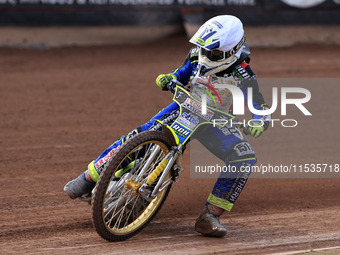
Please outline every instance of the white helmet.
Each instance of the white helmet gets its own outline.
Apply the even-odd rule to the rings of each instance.
[[[190,42],[200,47],[198,63],[201,73],[205,76],[212,75],[225,70],[237,61],[241,54],[243,44],[244,46],[245,40],[243,26],[242,22],[237,17],[229,15],[220,15],[222,16],[217,16],[209,20],[202,25],[190,40]]]

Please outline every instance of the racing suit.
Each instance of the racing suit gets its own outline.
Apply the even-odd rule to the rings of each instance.
[[[244,138],[242,134],[238,128],[227,124],[223,127],[206,125],[202,128],[199,128],[194,135],[205,147],[215,155],[226,163],[226,165],[239,170],[243,166],[247,166],[249,170],[256,162],[254,151],[250,145]],[[250,59],[248,46],[245,45],[241,56],[237,62],[227,69],[215,75],[205,78],[213,80],[218,83],[220,79],[224,79],[222,82],[237,86],[242,90],[246,103],[248,96],[247,87],[251,86],[253,89],[253,105],[255,109],[262,110],[267,106],[264,101],[263,97],[259,90],[256,77],[249,65]],[[138,133],[148,130],[160,130],[160,125],[156,120],[160,120],[166,125],[170,125],[179,116],[179,105],[175,102],[173,102],[157,114],[148,122],[132,131],[127,136],[123,136],[108,148],[95,160],[90,163],[88,167],[91,178],[96,182],[105,164],[118,148],[128,139]],[[208,202],[225,210],[230,211],[244,187],[251,172],[238,171],[236,175],[232,176],[226,176],[222,172],[215,184],[211,193],[208,198]],[[202,79],[198,71],[198,57],[199,47],[192,47],[186,58],[181,66],[171,72],[184,85],[191,84],[196,79]],[[227,89],[214,89],[212,81],[212,88],[207,88],[212,90],[214,94],[207,92],[210,96],[207,104],[227,112],[231,111],[232,103],[231,96]],[[199,100],[203,92],[204,88],[195,87],[191,89],[191,94]],[[265,121],[271,116],[260,116],[252,114],[253,119],[264,121],[264,128],[267,129],[269,123]]]

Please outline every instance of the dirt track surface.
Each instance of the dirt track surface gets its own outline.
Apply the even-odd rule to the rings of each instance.
[[[123,243],[108,243],[99,237],[92,226],[90,206],[78,200],[70,200],[63,192],[63,184],[79,175],[98,154],[115,140],[146,121],[171,101],[171,94],[159,90],[154,81],[158,73],[165,73],[180,65],[190,46],[184,36],[152,43],[147,46],[66,48],[45,50],[0,49],[0,118],[0,223],[0,254],[168,254],[264,254],[340,246],[340,179],[250,179],[233,211],[224,215],[221,220],[231,230],[224,239],[213,239],[200,236],[193,229],[194,222],[214,183],[213,179],[192,179],[188,170],[181,176],[179,183],[174,184],[169,197],[160,213],[148,227],[135,237]],[[271,129],[258,140],[249,139],[257,153],[259,162],[288,163],[292,161],[302,163],[339,163],[339,130],[337,117],[340,104],[338,98],[340,89],[332,91],[323,88],[324,84],[312,88],[313,95],[328,94],[338,100],[315,102],[311,105],[314,115],[319,116],[326,114],[330,124],[321,126],[326,130],[314,129],[304,126],[293,130]],[[252,67],[259,77],[281,78],[286,77],[340,78],[340,47],[302,45],[288,48],[254,48],[252,54]],[[185,158],[184,165],[187,170],[190,161]]]

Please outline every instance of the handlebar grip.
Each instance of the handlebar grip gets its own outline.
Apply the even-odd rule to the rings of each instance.
[[[179,86],[185,88],[185,87],[182,83],[175,79],[173,79],[167,86],[168,90],[170,90],[173,94],[175,91],[176,86]]]

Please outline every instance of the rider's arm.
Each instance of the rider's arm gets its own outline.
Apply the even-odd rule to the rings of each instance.
[[[180,67],[177,68],[172,70],[169,74],[160,74],[156,79],[156,84],[163,90],[168,90],[168,84],[173,80],[171,79],[176,79],[184,85],[187,85],[190,77],[192,73],[196,68],[198,60],[198,47],[193,47],[189,52],[187,56]]]
[[[189,81],[189,79],[192,74],[193,70],[195,70],[198,62],[198,47],[194,47],[192,48],[191,48],[187,56],[183,62],[181,66],[173,70],[171,73],[175,75],[178,81],[180,81],[182,84],[187,85]]]

